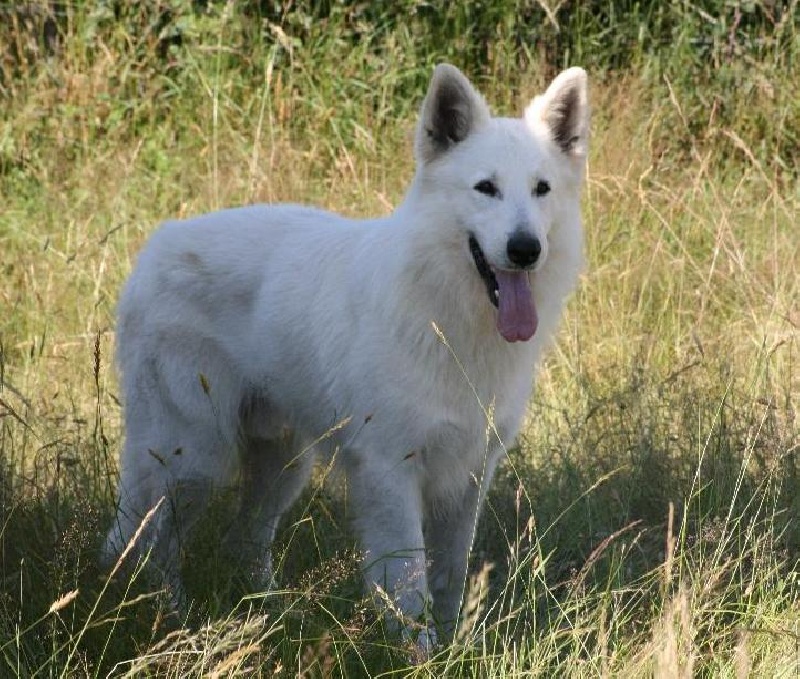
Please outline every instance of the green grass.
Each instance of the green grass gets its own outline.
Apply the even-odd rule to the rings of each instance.
[[[218,546],[226,509],[222,499],[187,558],[187,580],[196,602],[186,627],[178,625],[143,571],[109,579],[97,564],[99,545],[113,515],[116,457],[123,436],[113,356],[114,302],[139,248],[160,220],[258,200],[310,202],[352,215],[385,214],[399,201],[413,171],[410,136],[431,64],[444,57],[465,68],[501,113],[515,113],[566,62],[588,65],[593,88],[593,138],[584,208],[589,266],[539,378],[526,425],[495,483],[478,530],[461,642],[413,670],[424,676],[795,676],[800,670],[800,468],[797,419],[800,244],[797,237],[800,85],[794,76],[800,45],[795,2],[781,15],[760,4],[706,2],[705,15],[680,3],[641,3],[608,17],[597,5],[556,15],[560,33],[533,9],[502,1],[485,9],[417,9],[412,16],[369,13],[345,4],[259,18],[219,3],[198,14],[179,1],[164,24],[147,4],[131,3],[117,18],[78,1],[57,21],[63,38],[51,55],[38,38],[43,15],[8,11],[0,35],[0,672],[2,676],[190,675],[355,676],[409,672],[407,652],[383,632],[363,595],[340,487],[319,477],[287,519],[276,544],[280,590],[258,593]],[[164,39],[180,35],[182,42],[166,49]]]

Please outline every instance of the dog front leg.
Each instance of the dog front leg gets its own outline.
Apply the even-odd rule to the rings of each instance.
[[[433,600],[433,611],[434,619],[448,641],[452,640],[457,628],[458,617],[464,592],[469,556],[473,541],[481,494],[476,486],[471,486],[466,492],[462,502],[443,510],[431,509],[426,524],[426,537],[431,561],[430,572],[430,587]]]
[[[422,510],[420,493],[414,469],[391,469],[360,463],[357,469],[348,470],[348,484],[355,527],[364,551],[364,575],[379,610],[383,612],[390,629],[402,629],[404,637],[415,640],[423,652],[435,643],[434,632],[428,628],[427,615],[429,603],[426,569],[426,558],[422,526]]]
[[[433,613],[434,619],[447,640],[451,642],[457,630],[460,610],[464,593],[470,553],[480,512],[496,465],[496,455],[487,459],[486,467],[479,476],[474,474],[460,501],[441,507],[430,501],[427,506],[425,537],[430,560],[429,575],[430,590],[433,600]]]

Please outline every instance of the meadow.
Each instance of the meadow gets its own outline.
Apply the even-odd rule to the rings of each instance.
[[[800,461],[798,429],[800,296],[800,9],[797,2],[681,2],[555,3],[508,0],[452,6],[404,0],[389,7],[355,2],[39,2],[0,5],[0,676],[338,676],[793,677],[800,674]],[[414,667],[400,641],[386,634],[364,596],[342,488],[322,470],[280,530],[276,547],[278,589],[261,592],[218,546],[225,529],[226,501],[222,497],[184,560],[194,604],[187,621],[177,620],[142,568],[108,573],[96,561],[113,514],[117,455],[124,435],[113,359],[116,298],[143,242],[162,220],[249,202],[307,202],[355,216],[389,213],[413,174],[412,141],[415,118],[433,64],[444,59],[466,70],[498,114],[516,115],[562,66],[583,65],[589,72],[594,115],[584,210],[588,267],[541,371],[524,429],[497,478],[477,533],[470,586],[456,643]]]

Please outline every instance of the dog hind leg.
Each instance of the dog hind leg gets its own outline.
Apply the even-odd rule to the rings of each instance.
[[[164,497],[160,509],[138,537],[135,554],[140,557],[149,554],[148,564],[170,588],[173,601],[184,609],[185,597],[179,576],[181,550],[208,505],[213,491],[234,486],[240,464],[235,449],[235,409],[237,385],[220,352],[212,346],[203,345],[201,369],[200,348],[185,340],[179,349],[168,344],[147,353],[143,347],[125,354],[127,365],[124,370],[126,441],[121,459],[117,514],[106,541],[104,557],[108,564],[122,553],[139,529],[145,515]],[[157,353],[161,356],[158,361],[147,358]]]
[[[251,563],[255,560],[255,578],[262,587],[271,587],[274,583],[271,547],[282,515],[290,508],[307,484],[312,471],[315,458],[313,452],[298,445],[300,437],[288,431],[276,438],[247,437],[243,443],[242,458],[242,484],[241,507],[227,540],[230,547],[239,551]]]

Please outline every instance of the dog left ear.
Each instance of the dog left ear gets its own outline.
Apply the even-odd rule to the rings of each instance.
[[[467,79],[456,67],[448,64],[439,64],[435,69],[422,107],[415,143],[417,159],[422,162],[429,162],[465,139],[476,129],[487,122],[490,117],[490,112],[484,100]]]
[[[590,115],[588,96],[587,74],[582,68],[573,67],[564,71],[557,76],[543,95],[537,96],[526,109],[525,117],[530,127],[538,127],[543,122],[551,137],[564,153],[576,157],[585,157],[588,149],[589,121]]]

